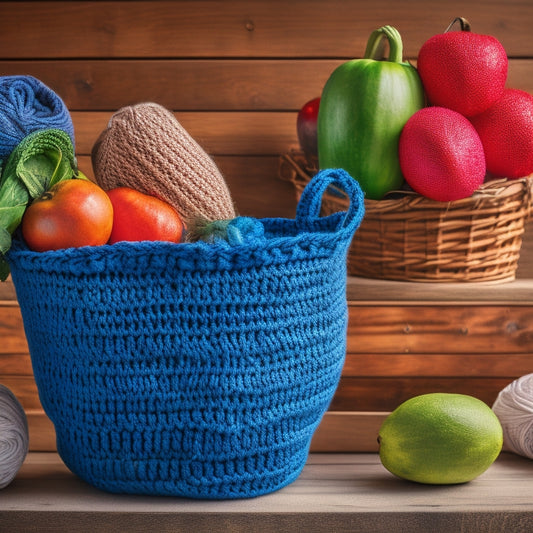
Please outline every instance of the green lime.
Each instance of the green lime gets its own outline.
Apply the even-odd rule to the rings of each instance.
[[[445,393],[432,393],[414,397],[401,404],[385,419],[379,431],[379,456],[384,467],[396,476],[416,482],[430,484],[454,484],[468,482],[483,473],[497,458],[503,446],[503,431],[498,418],[488,405],[478,399],[468,395]]]

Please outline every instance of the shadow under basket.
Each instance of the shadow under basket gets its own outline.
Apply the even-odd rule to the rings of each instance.
[[[532,176],[516,179],[497,179],[485,182],[471,197],[451,202],[436,202],[411,191],[393,191],[380,201],[365,199],[365,216],[348,252],[348,273],[353,276],[402,281],[431,282],[507,282],[515,279],[526,222],[531,212],[533,181]],[[298,199],[305,185],[317,171],[316,162],[307,159],[303,152],[294,150],[280,157],[279,178],[293,183]],[[323,198],[322,213],[326,214],[347,208],[348,200],[342,192],[330,188]]]

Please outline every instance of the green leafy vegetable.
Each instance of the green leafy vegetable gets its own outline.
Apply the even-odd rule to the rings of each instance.
[[[79,175],[72,141],[67,133],[58,129],[46,129],[31,133],[20,142],[10,155],[2,171],[0,182],[0,280],[4,281],[9,275],[9,266],[4,256],[11,247],[11,236],[20,224],[26,208],[32,200],[39,197],[55,184],[65,179],[70,179]]]

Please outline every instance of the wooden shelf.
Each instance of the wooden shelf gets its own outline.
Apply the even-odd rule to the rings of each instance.
[[[517,305],[524,306],[533,305],[533,278],[522,278],[507,282],[435,283],[390,281],[349,276],[347,286],[347,297],[350,305],[415,305],[420,304],[443,305],[481,305],[489,303],[493,305]]]
[[[434,531],[441,533],[496,531],[528,532],[533,530],[533,461],[504,452],[486,472],[470,483],[452,486],[435,486],[415,484],[396,478],[384,469],[377,454],[312,454],[300,477],[292,484],[277,492],[250,500],[214,501],[193,500],[171,497],[151,497],[107,494],[90,486],[69,472],[56,453],[31,453],[14,481],[0,493],[0,521],[3,531],[14,533],[71,531],[96,533],[114,531],[155,531],[162,533],[169,531],[214,532],[218,531],[305,532],[343,531],[412,533]]]

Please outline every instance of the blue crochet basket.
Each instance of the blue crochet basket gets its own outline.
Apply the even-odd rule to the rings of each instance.
[[[363,216],[364,202],[358,183],[342,170],[327,170],[316,175],[303,192],[294,219],[261,219],[265,235],[230,247],[229,243],[122,243],[41,253],[30,251],[19,241],[7,255],[23,318],[41,403],[56,429],[58,453],[70,470],[89,483],[108,492],[179,496],[210,499],[253,497],[279,489],[297,479],[307,460],[311,439],[336,390],[345,358],[347,318],[346,287],[346,261],[349,244]],[[347,211],[319,217],[322,195],[331,184],[344,189],[352,201]]]

